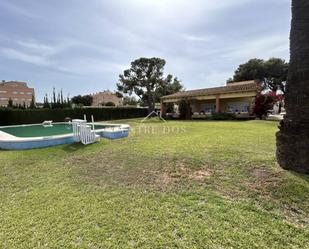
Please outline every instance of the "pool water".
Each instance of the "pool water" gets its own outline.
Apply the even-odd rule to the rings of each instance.
[[[2,131],[14,136],[19,137],[42,137],[59,135],[63,135],[73,133],[72,126],[71,124],[60,123],[58,124],[54,124],[50,127],[48,127],[41,125],[18,126],[14,127],[10,127],[0,128],[0,131]],[[96,123],[95,128],[96,130],[101,129],[103,129],[107,127],[111,127],[108,125],[97,125]]]

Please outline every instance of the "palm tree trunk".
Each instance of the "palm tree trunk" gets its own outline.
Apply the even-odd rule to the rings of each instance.
[[[288,79],[286,97],[286,110],[287,114],[279,126],[280,130],[277,134],[277,159],[279,164],[282,168],[302,173],[309,173],[309,0],[292,0],[292,19],[290,41],[290,62]]]

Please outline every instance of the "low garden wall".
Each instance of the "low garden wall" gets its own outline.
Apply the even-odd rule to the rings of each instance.
[[[132,118],[144,117],[148,115],[148,110],[144,108],[128,107],[111,107],[109,108],[81,108],[53,109],[24,109],[26,110],[18,109],[0,109],[0,126],[9,125],[40,123],[46,120],[52,120],[55,122],[63,122],[66,117],[69,117],[73,119],[83,119],[85,113],[89,122],[92,114],[94,117],[95,121]]]

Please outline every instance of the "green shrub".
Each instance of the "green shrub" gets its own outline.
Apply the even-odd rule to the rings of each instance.
[[[95,120],[108,120],[130,118],[134,118],[143,117],[147,116],[148,112],[146,108],[124,107],[110,107],[108,108],[81,108],[51,109],[24,109],[26,110],[18,109],[0,109],[0,125],[8,125],[23,124],[40,123],[46,120],[52,120],[55,122],[63,122],[66,117],[69,117],[73,119],[83,119],[85,113],[89,122],[92,114]]]
[[[212,114],[209,118],[209,119],[214,120],[232,120],[236,119],[235,115],[230,113],[212,113]]]
[[[105,106],[116,106],[114,102],[109,102],[111,101],[107,102],[106,101]]]

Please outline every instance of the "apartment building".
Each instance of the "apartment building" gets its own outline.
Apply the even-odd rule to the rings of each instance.
[[[25,103],[26,106],[30,106],[32,99],[33,95],[35,97],[34,88],[30,88],[28,87],[26,82],[12,81],[2,81],[0,84],[0,106],[7,106],[9,102],[9,99],[11,99],[14,105],[22,105]]]

